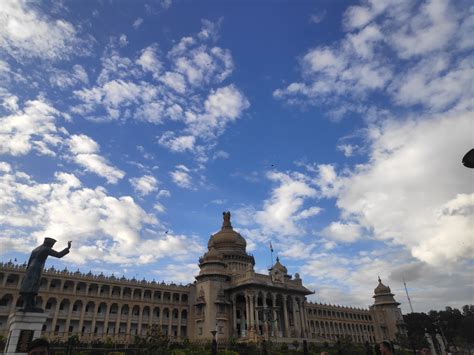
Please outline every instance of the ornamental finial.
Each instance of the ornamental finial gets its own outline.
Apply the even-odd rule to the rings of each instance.
[[[227,212],[223,212],[223,220],[222,229],[232,229],[232,226],[230,221],[231,215],[231,214],[228,210]]]

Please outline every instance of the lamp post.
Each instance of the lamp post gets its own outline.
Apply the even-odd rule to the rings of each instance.
[[[216,336],[217,332],[218,331],[215,330],[211,331],[212,336],[213,336],[212,340],[211,351],[211,355],[217,355],[217,343]]]

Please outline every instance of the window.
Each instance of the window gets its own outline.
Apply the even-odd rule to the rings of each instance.
[[[203,330],[202,327],[199,327],[198,330],[198,334],[201,335],[203,334]]]
[[[218,328],[218,332],[219,334],[223,334],[224,332],[224,327],[223,326],[219,326]]]

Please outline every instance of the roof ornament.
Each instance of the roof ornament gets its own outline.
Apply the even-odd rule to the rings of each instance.
[[[228,212],[223,212],[223,220],[222,229],[232,229],[232,226],[230,221],[231,215],[230,211],[226,211]]]
[[[379,275],[378,276],[378,282],[381,283],[381,279]]]

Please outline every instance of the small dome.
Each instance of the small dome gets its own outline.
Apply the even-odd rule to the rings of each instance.
[[[208,249],[214,248],[219,249],[232,247],[236,247],[245,251],[246,246],[246,242],[244,238],[238,233],[233,230],[230,220],[230,212],[223,212],[223,224],[221,230],[213,235],[211,237],[208,243]]]
[[[391,293],[391,291],[390,287],[384,285],[381,281],[380,276],[378,280],[379,282],[378,286],[374,289],[374,293],[377,294],[384,294]]]
[[[278,257],[277,256],[276,262],[271,269],[274,270],[279,270],[282,274],[286,275],[287,273],[287,268],[281,264]]]
[[[212,260],[223,260],[223,258],[222,254],[213,247],[212,246],[208,252],[204,254],[203,259],[207,261]]]

